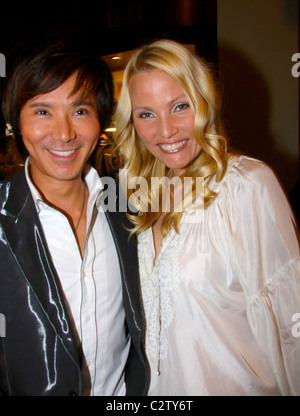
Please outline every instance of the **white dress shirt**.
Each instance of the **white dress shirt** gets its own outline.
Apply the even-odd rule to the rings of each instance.
[[[138,248],[143,301],[146,317],[146,351],[151,367],[151,380],[149,395],[300,395],[300,338],[293,330],[295,314],[300,313],[300,266],[299,247],[289,205],[272,171],[260,161],[241,156],[232,160],[227,172],[221,183],[212,185],[218,196],[206,210],[194,209],[183,214],[179,235],[172,229],[163,240],[159,254],[154,264],[155,253],[151,228],[141,233],[138,239]]]
[[[83,351],[84,395],[104,395],[108,396],[125,394],[124,369],[128,357],[130,345],[130,338],[125,332],[125,316],[122,299],[121,277],[118,258],[114,242],[101,203],[101,193],[103,185],[96,171],[91,167],[86,168],[85,180],[89,190],[89,197],[87,207],[87,232],[84,252],[82,257],[71,226],[66,216],[43,201],[41,196],[31,181],[28,169],[30,161],[29,157],[25,163],[26,177],[37,208],[44,231],[53,262],[56,268],[77,338],[79,348]]]

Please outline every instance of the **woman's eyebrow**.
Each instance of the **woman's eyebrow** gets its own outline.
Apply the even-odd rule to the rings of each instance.
[[[174,104],[176,101],[184,99],[187,100],[187,98],[186,94],[182,94],[173,99],[169,102],[170,105]]]
[[[180,95],[174,98],[168,102],[168,105],[172,106],[175,102],[183,99],[187,100],[188,99],[186,95],[187,94],[180,94]],[[135,106],[133,109],[133,111],[140,110],[152,111],[152,108],[147,106],[148,105],[143,106],[144,105],[140,106]]]
[[[152,111],[151,107],[145,106],[135,106],[133,109],[133,111],[141,110],[148,111]]]

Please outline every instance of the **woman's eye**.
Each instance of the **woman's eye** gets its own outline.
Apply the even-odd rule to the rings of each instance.
[[[141,113],[139,116],[139,118],[148,118],[152,116],[152,113],[148,112],[143,112],[145,113]]]
[[[179,111],[189,108],[189,104],[185,103],[181,103],[183,104],[180,104],[175,107],[175,111]]]

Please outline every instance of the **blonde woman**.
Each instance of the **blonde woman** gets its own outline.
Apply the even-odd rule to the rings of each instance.
[[[286,198],[273,172],[263,162],[241,155],[229,154],[220,118],[220,103],[213,74],[205,62],[174,41],[160,40],[141,48],[130,60],[125,71],[123,87],[116,114],[117,130],[116,140],[124,156],[124,168],[121,173],[121,182],[127,187],[126,192],[137,213],[129,215],[133,225],[132,231],[138,235],[138,250],[142,292],[146,323],[146,350],[151,369],[151,382],[149,395],[300,395],[300,389],[300,300],[300,269],[298,235],[293,216]]]

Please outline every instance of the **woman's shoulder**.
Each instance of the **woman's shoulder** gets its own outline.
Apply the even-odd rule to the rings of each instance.
[[[260,189],[265,187],[274,186],[278,187],[279,183],[276,175],[272,168],[264,162],[258,159],[244,155],[230,155],[228,159],[228,165],[226,173],[224,176],[223,181],[228,185],[234,186],[234,187],[243,185]]]
[[[237,173],[245,177],[251,177],[251,175],[258,176],[262,174],[270,174],[274,175],[272,168],[263,161],[246,155],[238,155],[230,154],[228,158],[228,164],[227,173],[229,174],[233,172]]]
[[[272,205],[287,206],[287,201],[286,194],[281,185],[275,173],[271,167],[263,161],[244,155],[238,156],[230,156],[228,162],[228,168],[221,182],[219,183],[218,196],[220,202],[225,199],[227,203],[230,201],[238,206],[241,202],[250,204],[254,203],[270,207]]]

